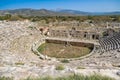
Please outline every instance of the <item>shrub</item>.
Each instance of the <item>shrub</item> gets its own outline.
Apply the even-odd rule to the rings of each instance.
[[[22,62],[17,62],[14,64],[19,65],[24,65],[24,63]]]
[[[56,65],[56,70],[64,70],[65,69],[63,65],[58,65],[57,67]]]
[[[69,63],[69,60],[65,59],[60,61],[63,63]]]
[[[31,30],[36,29],[36,27],[30,26],[27,27],[31,29]]]
[[[28,28],[33,29],[35,27],[31,26],[28,26]]]
[[[78,65],[77,69],[85,69],[85,67],[79,66]]]

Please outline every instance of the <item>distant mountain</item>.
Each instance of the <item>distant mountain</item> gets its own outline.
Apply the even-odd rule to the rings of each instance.
[[[56,10],[56,12],[65,13],[69,13],[79,15],[91,15],[91,13],[90,12],[86,12],[75,10],[63,9],[58,9],[60,10]]]
[[[62,13],[49,10],[43,9],[38,9],[40,10],[36,9],[17,9],[13,10],[0,10],[0,15],[10,14],[14,15],[18,15],[29,16],[74,16],[75,14],[66,13]]]
[[[0,10],[0,15],[10,14],[15,15],[31,16],[78,16],[82,15],[80,16],[93,15],[120,15],[120,14],[119,10],[118,12],[100,12],[102,13],[98,12],[85,12],[76,10],[62,9],[54,10],[40,9],[16,9],[12,10]]]
[[[79,15],[120,15],[120,11],[112,12],[86,12],[75,10],[63,9],[58,9],[60,10],[56,10],[56,12],[65,13],[69,13]]]
[[[101,13],[104,15],[120,15],[120,11],[115,11],[117,12],[111,12]]]

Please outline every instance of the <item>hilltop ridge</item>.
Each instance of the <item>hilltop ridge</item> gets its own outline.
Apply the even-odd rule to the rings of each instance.
[[[79,16],[94,15],[120,15],[120,12],[119,11],[111,12],[87,12],[76,10],[65,9],[55,10],[40,9],[34,9],[26,8],[22,8],[24,9],[20,9],[6,10],[0,10],[0,15],[11,14],[12,15],[16,15],[31,16]]]

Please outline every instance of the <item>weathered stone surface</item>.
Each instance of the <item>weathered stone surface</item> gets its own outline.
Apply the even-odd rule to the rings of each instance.
[[[5,76],[14,77],[15,80],[19,80],[21,78],[26,78],[30,76],[32,77],[36,77],[50,75],[54,77],[55,76],[59,76],[66,75],[72,73],[76,73],[76,74],[80,73],[85,75],[93,73],[98,73],[112,77],[117,78],[115,79],[120,80],[118,76],[119,69],[118,67],[114,67],[113,64],[118,63],[120,62],[120,57],[119,52],[116,51],[116,50],[112,52],[105,52],[104,54],[100,55],[100,53],[95,53],[91,56],[87,58],[85,58],[81,60],[77,59],[78,60],[71,60],[68,64],[62,63],[56,59],[46,60],[40,60],[38,56],[34,54],[31,50],[32,45],[37,42],[40,41],[42,42],[42,40],[41,40],[43,37],[40,33],[38,28],[40,27],[35,23],[27,21],[11,21],[7,22],[3,21],[5,22],[0,22],[0,76]],[[60,71],[59,71],[55,69],[57,65],[61,65],[60,64],[64,65],[65,69]],[[83,65],[84,69],[78,69],[76,68]],[[37,28],[32,28],[32,27],[36,27]]]

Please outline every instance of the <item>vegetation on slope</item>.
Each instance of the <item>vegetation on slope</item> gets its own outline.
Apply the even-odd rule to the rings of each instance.
[[[33,78],[28,78],[25,80],[116,80],[114,79],[106,76],[96,75],[98,74],[89,76],[77,75],[73,75],[62,77],[53,78],[49,76],[47,77]]]
[[[22,80],[116,80],[113,78],[111,78],[107,76],[103,76],[96,74],[94,75],[89,76],[79,75],[73,75],[61,77],[58,77],[54,78],[49,76],[45,77],[39,77],[35,78],[29,77],[26,79],[19,79]],[[0,77],[0,80],[14,80],[14,78],[6,77]]]
[[[56,15],[52,16],[47,15],[49,16],[31,16],[17,15],[5,14],[7,15],[0,16],[0,20],[10,20],[8,21],[22,20],[27,19],[33,21],[43,21],[47,24],[51,22],[62,21],[73,21],[73,20],[82,22],[86,20],[91,20],[95,22],[99,22],[97,23],[102,22],[115,22],[113,21],[118,22],[120,22],[120,15],[113,15],[99,16],[68,16],[70,15],[64,16],[54,16]]]
[[[1,77],[0,76],[0,80],[13,80],[13,78],[7,77],[3,77],[5,76]]]

